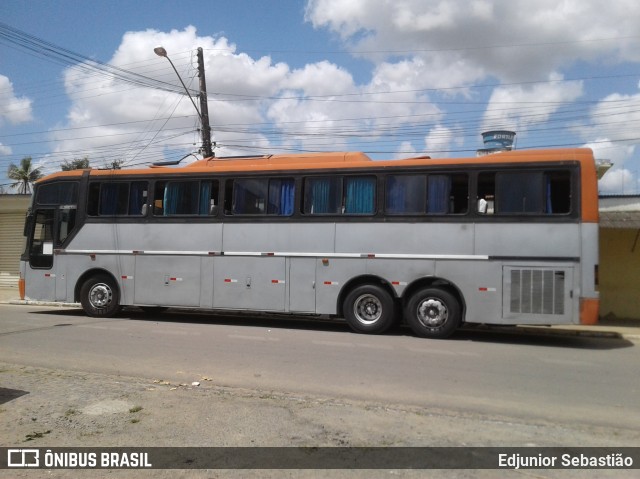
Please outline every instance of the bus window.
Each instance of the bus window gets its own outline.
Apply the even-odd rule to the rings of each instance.
[[[516,214],[520,213],[531,214],[542,213],[544,204],[543,191],[543,172],[533,171],[535,172],[500,172],[496,174],[495,182],[496,188],[496,214]]]
[[[331,177],[313,177],[305,179],[304,188],[305,193],[304,198],[304,206],[303,210],[305,214],[310,214],[314,215],[323,214],[339,214],[341,211],[341,199],[342,195],[341,188],[341,178]]]
[[[306,178],[304,184],[304,198],[303,213],[312,215],[333,214],[358,215],[371,215],[375,213],[376,197],[376,176],[350,176],[348,177],[314,177]]]
[[[468,210],[468,178],[466,174],[435,174],[427,176],[427,214],[465,214]]]
[[[67,182],[59,182],[43,185],[38,188],[36,203],[43,205],[76,204],[77,200],[78,186],[77,182],[65,181]]]
[[[35,268],[51,268],[53,265],[53,223],[55,210],[50,209],[36,211],[34,225],[29,252],[29,257],[30,265]]]
[[[293,178],[267,178],[263,179],[238,179],[233,182],[231,194],[232,202],[232,207],[226,210],[233,215],[264,215],[289,216],[293,214],[294,208],[294,202],[295,186]]]
[[[62,207],[59,212],[58,230],[57,239],[57,244],[60,245],[62,244],[73,230],[75,226],[76,220],[76,207]]]
[[[546,213],[551,214],[569,214],[571,211],[571,172],[566,170],[560,170],[556,171],[550,171],[545,173],[546,203]]]
[[[96,182],[90,184],[87,205],[87,214],[90,216],[139,216],[144,215],[148,189],[148,183],[145,181],[135,181],[133,182],[106,182],[102,183]]]
[[[376,178],[371,175],[366,177],[346,177],[344,180],[344,189],[345,193],[343,210],[344,214],[361,215],[370,215],[375,213],[375,208]]]
[[[389,175],[386,179],[386,192],[385,209],[387,214],[394,215],[424,214],[426,210],[426,177],[423,175]]]
[[[267,214],[272,215],[285,216],[289,216],[293,214],[294,210],[295,186],[293,178],[285,178],[281,179],[269,179],[269,197]]]
[[[482,173],[478,175],[477,186],[477,209],[478,213],[490,215],[494,214],[495,210],[495,173]]]
[[[485,214],[512,215],[516,214],[539,215],[552,215],[567,214],[571,212],[571,172],[567,170],[558,170],[556,171],[506,171],[491,173],[481,173],[478,177],[478,212]]]

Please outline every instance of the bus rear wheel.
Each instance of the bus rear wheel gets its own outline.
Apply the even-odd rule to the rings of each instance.
[[[418,291],[412,295],[405,308],[405,318],[408,324],[414,333],[421,337],[437,339],[443,339],[452,335],[460,325],[461,321],[461,309],[459,301],[449,292],[439,288],[427,288]]]
[[[385,332],[394,324],[395,318],[395,309],[393,299],[389,293],[381,287],[374,285],[362,285],[352,290],[346,297],[343,304],[344,316],[352,330],[360,333],[379,334]]]
[[[103,274],[91,277],[83,283],[80,292],[80,301],[83,309],[88,316],[95,317],[111,317],[117,314],[121,310],[119,295],[119,291],[116,284],[109,276]]]

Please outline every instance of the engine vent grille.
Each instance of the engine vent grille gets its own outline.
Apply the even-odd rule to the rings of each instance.
[[[565,311],[565,271],[546,269],[511,269],[510,313],[529,314],[563,315]]]

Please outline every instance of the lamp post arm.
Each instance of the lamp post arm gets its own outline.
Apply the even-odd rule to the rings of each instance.
[[[169,62],[174,70],[184,89],[192,103],[198,114],[200,120],[202,121],[202,115],[196,104],[193,99],[188,90],[177,70],[170,58],[166,55],[165,57]]]

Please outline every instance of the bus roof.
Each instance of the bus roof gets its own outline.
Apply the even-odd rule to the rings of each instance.
[[[187,173],[213,173],[286,171],[303,170],[319,170],[373,168],[393,168],[405,166],[449,166],[505,164],[513,164],[537,162],[576,161],[595,167],[592,150],[585,148],[574,149],[537,149],[510,151],[479,157],[450,158],[434,159],[424,156],[403,159],[383,160],[373,160],[363,152],[337,152],[286,154],[275,155],[220,158],[214,157],[196,161],[183,167],[153,166],[148,168],[115,170],[109,169],[74,170],[57,172],[42,178],[39,182],[50,180],[54,178],[81,176],[85,171],[89,171],[90,176],[151,175],[175,174],[180,172]]]

